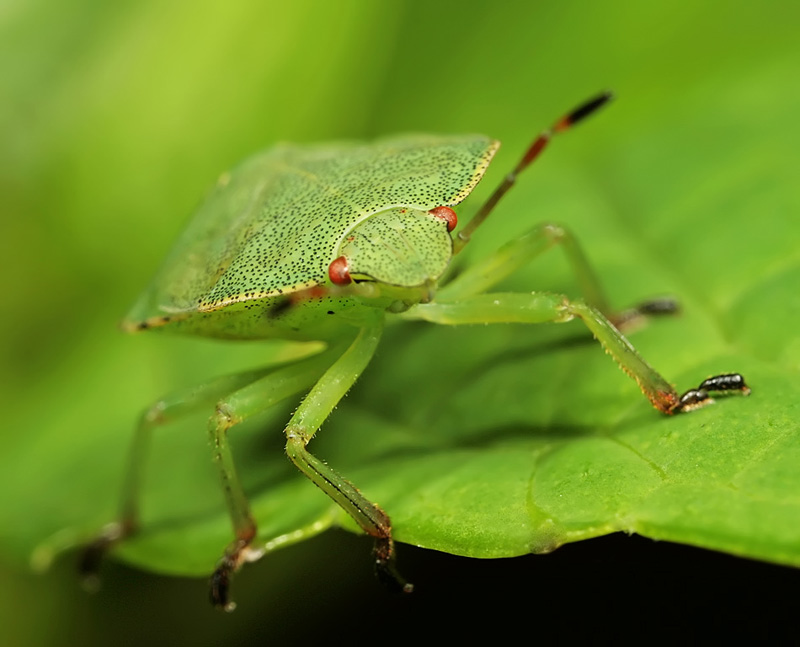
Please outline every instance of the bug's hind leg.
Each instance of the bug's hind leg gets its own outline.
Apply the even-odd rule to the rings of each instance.
[[[566,227],[552,223],[541,223],[519,237],[505,244],[488,257],[476,262],[437,291],[437,301],[453,301],[485,292],[538,256],[556,246],[562,249],[578,282],[580,294],[587,303],[598,310],[620,329],[629,330],[641,323],[645,317],[677,313],[679,309],[678,303],[672,298],[652,299],[620,312],[615,311],[609,304],[599,278],[573,233]]]
[[[402,579],[395,568],[394,546],[389,518],[382,509],[370,501],[352,484],[307,450],[308,443],[336,405],[350,388],[367,365],[375,351],[380,336],[381,326],[364,327],[353,342],[312,388],[286,427],[286,452],[294,464],[313,482],[350,515],[364,531],[375,539],[375,566],[379,579],[393,588],[409,593],[413,587]]]

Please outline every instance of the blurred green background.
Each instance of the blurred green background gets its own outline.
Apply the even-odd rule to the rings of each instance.
[[[272,637],[294,644],[327,631],[356,632],[377,614],[388,627],[431,615],[449,593],[402,602],[382,594],[370,580],[366,541],[337,531],[275,554],[237,582],[236,596],[244,605],[230,618],[205,606],[203,583],[139,573],[110,563],[101,595],[83,596],[65,557],[47,575],[31,575],[26,564],[40,530],[57,531],[62,519],[90,525],[109,518],[133,422],[144,405],[180,385],[254,364],[274,351],[254,344],[234,345],[154,335],[125,339],[115,326],[150,277],[191,211],[221,171],[272,142],[364,138],[402,131],[485,132],[505,142],[484,195],[537,131],[576,103],[602,89],[613,88],[619,101],[585,127],[557,142],[510,201],[531,219],[494,219],[474,251],[486,251],[543,218],[570,223],[599,265],[614,302],[623,304],[669,288],[676,277],[689,293],[679,295],[716,313],[726,339],[759,359],[779,360],[796,381],[800,350],[795,335],[776,334],[800,320],[800,301],[757,289],[745,300],[740,294],[756,274],[796,280],[800,251],[797,235],[800,90],[797,2],[561,2],[301,1],[278,3],[148,1],[132,2],[6,0],[0,3],[0,242],[7,280],[1,327],[3,431],[0,620],[9,644],[169,643],[236,644]],[[465,567],[492,599],[526,580],[525,602],[542,605],[528,562],[492,575],[406,549],[427,581],[442,577],[465,587],[456,572]],[[669,269],[663,286],[635,270],[640,259],[688,248],[687,263]],[[591,216],[592,202],[570,196],[576,179],[615,206],[615,230]],[[656,337],[647,350],[676,372],[681,349],[658,349]],[[630,258],[620,257],[620,236],[647,240]],[[552,290],[569,284],[562,261],[554,259]],[[175,459],[173,478],[198,467]],[[713,249],[713,266],[701,263],[705,249]],[[86,503],[96,504],[96,518],[85,519]]]

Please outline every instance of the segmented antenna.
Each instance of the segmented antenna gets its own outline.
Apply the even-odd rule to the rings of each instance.
[[[463,230],[459,232],[454,243],[454,252],[458,253],[469,241],[474,232],[490,214],[498,202],[514,184],[518,175],[534,161],[541,153],[555,134],[563,132],[595,112],[609,101],[613,96],[611,92],[605,92],[580,105],[554,123],[551,127],[538,135],[516,166],[506,177]]]

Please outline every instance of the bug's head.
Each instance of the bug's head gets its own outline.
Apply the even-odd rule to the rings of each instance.
[[[452,240],[449,233],[457,224],[456,213],[449,207],[443,206],[426,211],[408,207],[399,207],[385,210],[373,215],[359,223],[346,234],[335,252],[339,255],[328,266],[328,277],[334,286],[345,286],[355,283],[367,281],[404,288],[414,288],[434,284],[446,270],[452,255]]]

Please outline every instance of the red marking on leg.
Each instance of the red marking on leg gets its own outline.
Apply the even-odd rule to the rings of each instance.
[[[445,206],[441,206],[430,210],[429,213],[438,219],[443,220],[446,224],[449,233],[454,230],[457,224],[457,216],[453,209]]]
[[[660,411],[667,414],[672,414],[676,412],[676,407],[680,404],[680,400],[675,393],[657,390],[649,396],[653,405]]]
[[[332,282],[337,285],[346,285],[352,282],[352,280],[349,272],[348,261],[345,256],[340,256],[329,264],[329,277]]]

